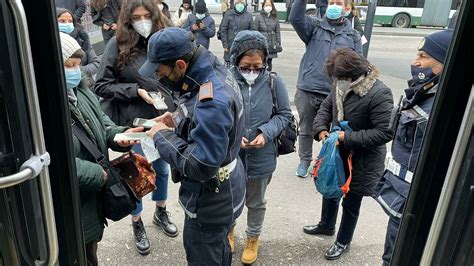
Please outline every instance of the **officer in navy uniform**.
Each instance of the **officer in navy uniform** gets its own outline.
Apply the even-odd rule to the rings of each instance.
[[[391,154],[387,154],[386,163],[386,170],[377,186],[375,198],[381,205],[386,213],[390,216],[387,229],[383,258],[383,265],[389,265],[393,251],[403,211],[416,165],[422,142],[437,89],[452,36],[452,30],[445,30],[428,35],[422,41],[418,48],[417,54],[411,65],[412,78],[398,109],[393,114],[391,123],[396,133],[392,145]]]
[[[143,76],[156,75],[165,86],[179,94],[179,107],[174,113],[166,113],[154,120],[158,123],[147,133],[153,139],[161,157],[171,165],[173,182],[181,182],[179,193],[179,202],[185,212],[185,223],[183,233],[184,246],[189,265],[231,265],[231,255],[227,235],[232,224],[242,212],[245,198],[245,171],[238,154],[244,128],[242,98],[237,84],[228,70],[213,54],[203,47],[196,47],[193,35],[182,28],[167,28],[154,34],[149,40],[147,60],[138,72]]]

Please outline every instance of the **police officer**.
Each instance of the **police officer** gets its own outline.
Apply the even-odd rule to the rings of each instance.
[[[213,54],[203,47],[196,47],[191,33],[181,28],[167,28],[154,34],[149,40],[147,60],[139,71],[142,76],[157,75],[161,83],[179,94],[179,107],[174,113],[167,113],[155,119],[158,124],[147,133],[155,140],[155,145],[163,159],[169,163],[172,168],[172,177],[174,182],[181,182],[179,193],[179,202],[185,212],[185,221],[183,233],[184,246],[189,265],[231,265],[231,255],[227,235],[233,222],[242,213],[245,191],[245,172],[238,154],[244,128],[242,101],[238,86],[232,76]]]
[[[383,265],[389,265],[402,215],[420,150],[426,128],[443,68],[447,52],[452,36],[452,30],[445,30],[428,35],[422,41],[418,48],[417,54],[411,65],[412,78],[409,82],[409,87],[405,90],[405,94],[397,112],[395,112],[391,123],[395,126],[396,133],[392,145],[391,153],[386,156],[386,170],[377,187],[375,198],[381,205],[386,213],[390,216],[387,229],[383,258]]]

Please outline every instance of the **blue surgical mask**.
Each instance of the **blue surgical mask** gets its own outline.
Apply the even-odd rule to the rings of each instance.
[[[204,14],[201,14],[197,13],[196,16],[196,18],[201,20],[206,16],[205,12]]]
[[[75,68],[65,68],[65,78],[68,91],[78,86],[82,78],[82,76],[81,71],[79,67]]]
[[[343,7],[339,5],[333,4],[331,5],[329,5],[326,10],[326,17],[329,19],[333,20],[337,20],[337,19],[341,18],[343,11]]]
[[[58,23],[59,31],[62,32],[69,34],[74,30],[74,26],[73,23]]]
[[[242,13],[244,11],[245,7],[246,6],[242,3],[238,3],[236,4],[235,5],[235,9],[238,13]]]
[[[421,84],[426,82],[436,76],[433,72],[432,69],[432,67],[437,64],[434,64],[433,66],[424,68],[419,67],[411,65],[411,68],[412,80],[414,84]]]
[[[350,15],[352,11],[350,10],[344,13],[345,18],[346,17]]]

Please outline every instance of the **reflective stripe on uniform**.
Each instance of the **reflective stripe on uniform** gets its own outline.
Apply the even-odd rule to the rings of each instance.
[[[197,214],[189,211],[189,209],[188,211],[185,205],[184,205],[180,199],[178,201],[180,205],[188,216],[193,219],[197,218]],[[194,195],[195,194],[192,194],[190,200],[191,200]]]
[[[399,163],[395,161],[391,155],[392,154],[387,153],[386,162],[386,169],[396,176],[405,180],[406,182],[411,183],[413,177],[413,173],[412,172],[407,170],[404,176],[401,176],[401,171],[402,167]]]
[[[384,208],[393,216],[399,218],[403,217],[402,216],[402,214],[397,212],[390,208],[390,206],[385,202],[381,196],[379,196],[378,195],[377,200],[382,206]]]
[[[429,119],[429,115],[420,107],[418,105],[414,105],[416,106],[413,106],[413,110],[414,110],[421,116],[427,120]]]
[[[235,208],[234,206],[233,213],[236,213],[243,205],[245,201],[245,197],[244,196],[242,200]]]

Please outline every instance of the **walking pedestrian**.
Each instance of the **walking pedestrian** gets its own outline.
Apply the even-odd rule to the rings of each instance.
[[[282,51],[281,40],[280,25],[279,21],[277,17],[277,11],[274,4],[272,0],[265,0],[262,5],[262,9],[261,13],[256,16],[254,22],[254,30],[258,31],[263,34],[266,38],[268,43],[268,55],[266,59],[266,64],[268,71],[272,71],[272,59],[278,57],[277,53]]]
[[[215,24],[214,20],[209,13],[207,9],[206,4],[204,0],[199,0],[195,5],[195,13],[189,15],[186,21],[183,26],[183,28],[193,33],[196,38],[196,44],[204,46],[207,49],[209,49],[210,42],[210,38],[214,37],[216,33]]]
[[[221,23],[221,39],[224,50],[224,58],[227,67],[230,67],[230,49],[237,33],[243,30],[253,30],[253,17],[251,13],[247,10],[247,0],[235,0],[233,9],[229,9],[225,14],[223,19]]]
[[[355,3],[351,1],[351,10],[345,12],[345,17],[350,21],[353,28],[359,32],[360,36],[362,36],[364,35],[364,31],[363,29],[360,21],[358,12],[354,4]]]
[[[175,108],[171,96],[171,92],[163,86],[154,78],[145,78],[139,75],[138,71],[142,64],[146,61],[148,40],[151,34],[165,27],[164,18],[155,3],[150,0],[128,0],[123,6],[120,14],[117,35],[111,39],[104,52],[97,76],[95,91],[97,95],[103,98],[101,102],[102,108],[112,119],[116,124],[124,126],[132,126],[135,118],[151,119],[164,113],[164,110],[158,110],[153,106],[153,101],[148,92],[160,92],[165,99],[165,103],[172,112]],[[156,184],[157,188],[152,194],[152,199],[155,203],[155,210],[152,222],[159,227],[167,236],[175,237],[179,234],[176,226],[170,219],[166,207],[168,185],[169,165],[162,159],[157,159],[152,164],[156,174]],[[143,207],[141,200],[131,214],[132,226],[135,246],[138,253],[145,255],[150,252],[151,246],[141,216]],[[133,150],[143,155],[140,145],[134,145]]]
[[[295,174],[300,177],[307,177],[308,173],[308,169],[312,156],[313,137],[312,130],[312,124],[320,105],[331,91],[333,80],[324,70],[324,63],[332,50],[343,47],[347,47],[362,55],[361,40],[359,33],[352,28],[350,21],[343,17],[343,12],[350,11],[350,0],[329,0],[329,5],[325,16],[320,20],[312,16],[305,15],[307,0],[295,0],[290,16],[290,21],[295,30],[300,38],[306,45],[306,50],[301,60],[298,76],[297,88],[294,100],[300,118],[299,145],[298,153],[300,161]]]
[[[230,265],[232,257],[227,236],[232,224],[241,214],[245,198],[245,170],[238,155],[244,129],[243,108],[238,86],[232,76],[228,76],[228,71],[218,60],[216,56],[203,47],[196,47],[191,33],[179,28],[167,28],[154,34],[149,41],[147,61],[139,71],[144,77],[155,76],[170,89],[179,93],[179,108],[173,113],[168,112],[154,120],[159,123],[147,133],[153,138],[162,158],[171,164],[173,181],[181,183],[179,194],[179,202],[185,213],[183,240],[188,265]]]
[[[114,36],[117,30],[117,26],[122,0],[91,0],[91,16],[93,20],[93,23],[101,28],[104,44],[107,45],[108,41]]]
[[[352,180],[349,186],[350,190],[344,197],[342,201],[343,213],[335,243],[326,250],[325,255],[326,260],[336,260],[349,248],[356,227],[363,196],[372,196],[377,181],[384,168],[384,160],[386,152],[386,143],[392,139],[393,134],[389,127],[390,118],[393,107],[393,97],[390,89],[378,79],[379,73],[376,67],[368,62],[365,58],[349,48],[340,48],[332,52],[325,64],[328,75],[335,78],[334,87],[330,94],[321,105],[314,121],[313,132],[315,139],[324,141],[329,134],[330,126],[340,126],[344,122],[348,122],[351,130],[339,131],[339,151],[345,166],[346,177],[351,173],[347,160],[350,153],[352,157]],[[314,226],[305,226],[304,231],[309,234],[317,234],[334,235],[336,220],[339,207],[340,198],[323,198],[320,222]]]
[[[245,124],[245,133],[241,143],[240,157],[246,170],[247,179],[246,186],[245,203],[248,209],[245,247],[241,259],[242,264],[252,264],[257,260],[259,243],[259,237],[261,233],[266,210],[266,203],[265,194],[277,164],[277,151],[275,147],[275,140],[285,127],[289,124],[292,113],[290,107],[288,93],[282,78],[276,75],[271,78],[266,66],[266,62],[269,55],[267,40],[260,32],[246,30],[238,33],[231,48],[232,72],[238,83],[243,97]],[[229,239],[232,250],[234,246],[234,227],[232,227]],[[272,89],[275,90],[277,110],[274,109]],[[275,84],[274,88],[271,88],[271,84]]]
[[[389,265],[394,248],[399,227],[415,169],[426,129],[445,62],[448,49],[452,40],[453,30],[445,30],[430,34],[424,38],[418,48],[418,52],[411,64],[412,79],[408,82],[409,86],[406,90],[398,114],[399,119],[390,123],[396,126],[394,139],[392,143],[391,153],[387,154],[387,167],[378,184],[374,196],[389,216],[384,248],[383,265]]]
[[[173,22],[174,26],[179,27],[183,27],[184,24],[189,15],[192,14],[193,10],[193,6],[191,4],[191,0],[183,0],[183,2],[179,8],[180,9],[176,10],[173,16]]]

